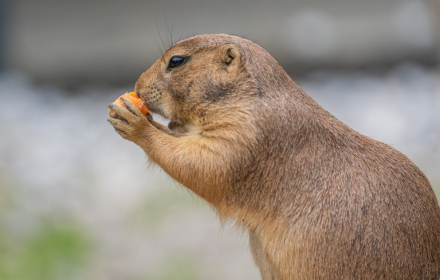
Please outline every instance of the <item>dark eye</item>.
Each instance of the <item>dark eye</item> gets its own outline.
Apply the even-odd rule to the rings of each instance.
[[[171,58],[169,64],[168,69],[174,68],[179,66],[186,62],[186,58],[177,56]]]

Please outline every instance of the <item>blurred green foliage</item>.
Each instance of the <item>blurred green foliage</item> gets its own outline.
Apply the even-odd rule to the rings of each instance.
[[[78,272],[87,265],[87,260],[91,247],[91,243],[81,229],[74,222],[68,222],[52,221],[39,224],[38,229],[28,236],[24,237],[18,241],[6,243],[12,239],[7,237],[7,231],[0,229],[0,279],[5,280],[44,280],[61,279],[66,280],[76,278]]]
[[[169,260],[161,270],[162,271],[160,275],[153,279],[162,280],[177,280],[175,279],[184,280],[188,280],[199,279],[197,272],[201,270],[200,269],[192,259],[192,258],[187,256],[183,256],[179,258],[173,258]]]
[[[69,219],[39,218],[33,222],[28,231],[18,233],[6,225],[5,215],[8,211],[15,210],[17,206],[14,202],[11,186],[7,187],[5,183],[0,182],[0,280],[59,280],[82,279],[81,274],[89,268],[93,249],[93,243],[85,230],[76,222]],[[181,186],[176,186],[173,182],[162,186],[154,195],[150,196],[135,209],[132,217],[137,225],[145,226],[149,228],[159,225],[183,211],[202,210],[197,208],[209,209],[205,207],[197,207],[199,201]],[[164,265],[160,267],[155,274],[147,276],[141,280],[185,280],[200,279],[199,272],[202,270],[196,256],[180,252],[166,260]],[[440,181],[432,181],[432,186],[440,202]]]
[[[77,279],[78,274],[87,266],[92,247],[92,243],[86,232],[78,223],[71,219],[59,216],[56,218],[46,213],[46,217],[23,211],[23,202],[18,199],[21,194],[19,185],[0,176],[0,280],[61,280]]]
[[[202,201],[184,187],[176,184],[178,183],[170,182],[172,183],[164,183],[158,191],[152,195],[146,197],[144,201],[140,203],[138,207],[135,207],[132,213],[132,220],[134,224],[148,226],[151,230],[151,226],[156,226],[161,224],[174,217],[177,214],[187,210],[196,209],[197,205],[202,205],[198,202]]]

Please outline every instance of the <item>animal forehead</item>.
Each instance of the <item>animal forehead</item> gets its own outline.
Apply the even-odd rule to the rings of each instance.
[[[166,53],[167,54],[178,52],[189,52],[198,51],[206,48],[215,46],[219,45],[232,44],[236,44],[236,45],[245,43],[246,39],[236,36],[225,34],[208,34],[204,35],[200,35],[183,40],[178,42],[169,49]]]

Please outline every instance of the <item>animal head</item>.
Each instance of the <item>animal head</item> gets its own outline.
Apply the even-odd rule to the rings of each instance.
[[[214,121],[228,123],[227,118],[240,118],[240,112],[256,109],[259,97],[263,94],[265,85],[276,79],[270,75],[275,75],[280,71],[285,74],[279,65],[265,50],[249,40],[231,35],[222,34],[220,35],[201,35],[178,42],[170,48],[145,72],[141,75],[136,84],[135,89],[136,94],[143,100],[151,111],[159,114],[171,120],[169,128],[187,132],[192,129],[201,131],[207,125],[212,125]],[[265,63],[261,60],[270,60],[270,63]],[[267,69],[273,66],[274,64],[274,69]],[[266,69],[258,69],[265,66]],[[259,74],[264,71],[265,75]]]

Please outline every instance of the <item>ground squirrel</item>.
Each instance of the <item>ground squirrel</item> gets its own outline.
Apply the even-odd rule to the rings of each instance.
[[[362,135],[347,126],[321,107],[298,87],[266,50],[249,40],[225,34],[197,36],[181,41],[170,47],[150,69],[141,75],[134,90],[151,111],[170,119],[168,127],[155,122],[149,113],[146,118],[127,100],[125,109],[119,105],[109,105],[117,114],[125,119],[109,118],[110,122],[122,137],[136,143],[146,152],[150,161],[159,165],[166,173],[209,203],[223,220],[232,220],[249,234],[251,250],[264,280],[318,279],[440,279],[440,209],[434,193],[426,177],[409,159],[392,147]]]

